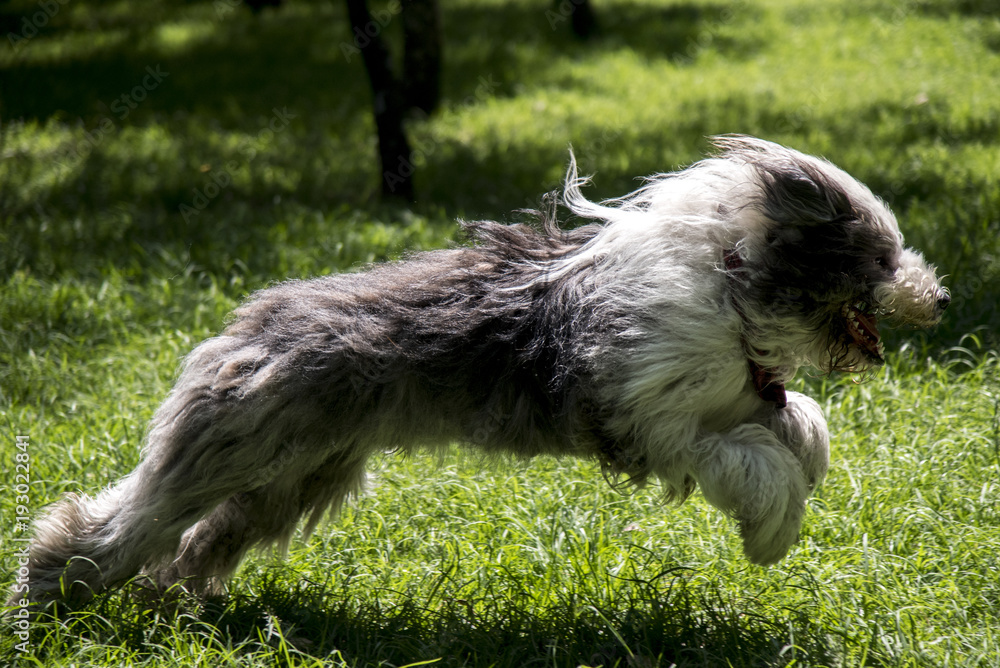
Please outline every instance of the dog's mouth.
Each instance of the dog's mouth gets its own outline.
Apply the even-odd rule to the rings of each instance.
[[[845,305],[842,310],[842,314],[848,339],[848,345],[860,351],[866,356],[871,365],[880,365],[885,363],[884,350],[879,331],[876,311],[862,301],[857,303]],[[853,371],[857,365],[853,365],[848,370]]]

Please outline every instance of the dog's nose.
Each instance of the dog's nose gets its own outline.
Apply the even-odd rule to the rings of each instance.
[[[947,292],[943,292],[941,296],[938,298],[937,303],[938,308],[941,312],[947,309],[951,302],[951,296]]]

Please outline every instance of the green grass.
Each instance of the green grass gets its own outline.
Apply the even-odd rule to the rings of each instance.
[[[67,2],[31,38],[10,43],[41,5],[13,0],[0,7],[0,447],[3,585],[14,579],[16,434],[29,436],[31,514],[67,491],[95,492],[130,470],[138,459],[144,425],[168,390],[182,355],[221,327],[229,310],[249,291],[285,277],[318,275],[451,242],[455,217],[507,218],[558,184],[571,143],[585,171],[597,174],[592,196],[617,196],[635,187],[635,177],[687,164],[704,153],[710,133],[747,132],[827,156],[869,184],[896,209],[905,237],[938,265],[955,297],[946,321],[933,332],[892,332],[888,367],[867,383],[804,375],[798,386],[824,404],[833,434],[832,471],[810,503],[801,540],[778,566],[764,569],[747,565],[731,523],[696,496],[680,508],[662,506],[655,487],[624,496],[609,489],[592,463],[547,459],[487,466],[469,453],[382,460],[375,489],[281,559],[260,554],[243,564],[226,599],[149,605],[115,591],[60,622],[32,626],[30,659],[7,630],[0,632],[0,664],[55,666],[405,666],[761,666],[1000,667],[1000,88],[1000,21],[995,0],[689,2],[610,0],[596,2],[603,32],[588,44],[573,41],[564,22],[552,30],[547,0],[445,0],[442,9],[446,38],[443,109],[432,118],[412,121],[421,202],[407,210],[380,205],[370,96],[360,59],[344,56],[350,33],[341,2],[297,2],[255,18],[244,8],[209,2]],[[195,214],[182,215],[223,171],[230,181]],[[277,111],[291,118],[282,130],[261,133]],[[398,46],[399,21],[390,20],[384,34]],[[143,89],[149,67],[167,74]]]

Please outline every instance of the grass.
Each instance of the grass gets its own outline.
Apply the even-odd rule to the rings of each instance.
[[[872,186],[896,210],[906,237],[945,272],[955,300],[946,322],[932,332],[893,332],[887,369],[860,387],[846,378],[802,377],[798,386],[823,403],[834,436],[831,474],[811,501],[801,540],[781,564],[767,569],[747,566],[732,525],[697,496],[680,508],[662,508],[655,487],[625,497],[609,489],[592,463],[549,459],[487,467],[467,452],[380,461],[377,487],[281,560],[264,554],[245,562],[225,599],[150,607],[116,591],[57,623],[33,624],[27,656],[8,629],[0,634],[0,663],[33,665],[438,666],[1000,666],[1000,169],[1000,25],[994,0],[688,2],[616,0],[597,4],[602,33],[587,44],[575,42],[544,0],[448,0],[442,8],[446,39],[443,110],[411,124],[420,202],[406,210],[380,205],[370,98],[360,58],[348,58],[350,34],[341,2],[296,2],[259,16],[220,2],[69,2],[20,40],[42,5],[10,0],[0,10],[0,379],[2,560],[9,583],[16,567],[15,435],[29,436],[31,515],[67,491],[93,492],[130,470],[138,458],[144,425],[169,388],[181,356],[220,327],[229,311],[247,292],[284,277],[323,274],[451,242],[455,217],[506,217],[558,184],[571,143],[585,171],[597,174],[592,196],[614,196],[634,188],[634,177],[690,163],[705,151],[709,133],[746,132],[826,155]],[[398,45],[398,22],[391,19],[383,34]],[[288,120],[278,132],[264,130],[277,114]]]

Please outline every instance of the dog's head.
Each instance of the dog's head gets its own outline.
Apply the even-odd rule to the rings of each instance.
[[[722,159],[738,166],[748,180],[740,211],[733,213],[744,233],[735,250],[741,255],[738,273],[743,308],[751,327],[751,344],[762,353],[762,363],[779,365],[791,353],[826,371],[860,372],[885,363],[879,327],[882,318],[901,324],[924,327],[938,323],[951,298],[920,254],[905,247],[896,220],[888,207],[865,186],[829,162],[765,141],[746,137],[722,137],[716,143],[723,151]]]

